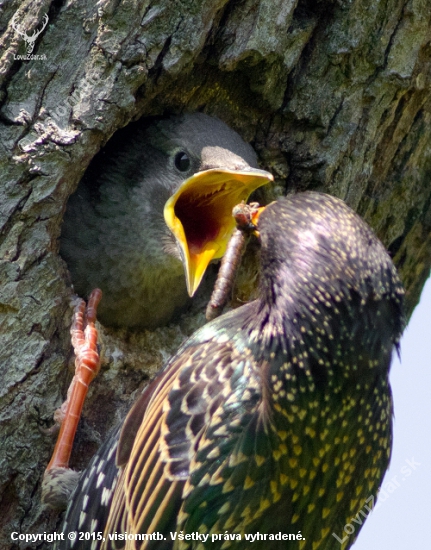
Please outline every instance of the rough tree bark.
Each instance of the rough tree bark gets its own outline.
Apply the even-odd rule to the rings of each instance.
[[[66,267],[58,255],[58,240],[64,207],[92,158],[117,129],[140,117],[171,112],[202,110],[222,118],[255,146],[264,168],[272,169],[277,181],[275,193],[291,189],[320,189],[343,198],[372,225],[393,256],[406,286],[409,314],[417,302],[431,263],[431,120],[430,79],[431,0],[99,0],[28,0],[0,4],[1,53],[0,64],[1,183],[0,190],[0,444],[0,521],[3,525],[0,548],[26,548],[26,544],[11,543],[10,532],[34,533],[53,532],[59,517],[40,508],[40,480],[54,442],[39,429],[50,425],[54,409],[60,404],[71,376],[66,366],[70,355],[69,336],[71,290]],[[107,343],[101,377],[94,384],[80,433],[75,466],[82,467],[108,429],[119,419],[132,394],[159,366],[164,356],[174,350],[193,324],[203,321],[199,315],[188,324],[141,335],[104,332]],[[48,24],[36,41],[33,53],[47,58],[22,61],[15,56],[26,53],[24,39],[14,26],[30,35],[42,27],[44,14],[49,16]]]

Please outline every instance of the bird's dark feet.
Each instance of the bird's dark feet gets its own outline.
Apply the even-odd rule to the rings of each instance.
[[[97,310],[102,294],[101,289],[96,289],[91,292],[87,306],[83,299],[75,307],[71,329],[71,340],[75,355],[75,374],[69,387],[66,400],[54,414],[55,425],[51,431],[60,428],[58,437],[53,454],[45,472],[42,487],[42,501],[49,506],[55,508],[64,508],[69,497],[79,477],[78,473],[69,468],[69,462],[76,431],[90,383],[98,373],[100,366],[100,359],[97,347],[98,332],[95,325]]]

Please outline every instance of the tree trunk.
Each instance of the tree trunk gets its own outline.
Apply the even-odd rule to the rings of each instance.
[[[40,428],[50,426],[53,412],[61,402],[71,376],[66,366],[70,358],[69,332],[72,294],[66,267],[58,254],[58,239],[65,205],[94,155],[119,128],[140,117],[171,112],[203,110],[224,120],[255,146],[263,166],[276,175],[275,194],[291,189],[319,189],[342,198],[370,223],[393,256],[406,287],[409,315],[417,302],[431,263],[431,103],[429,91],[431,76],[431,0],[191,0],[185,3],[169,0],[102,0],[97,3],[86,0],[28,0],[0,6],[1,49],[0,70],[1,177],[0,196],[0,375],[0,521],[3,525],[0,548],[52,547],[11,540],[11,533],[48,533],[58,529],[59,517],[40,506],[40,481],[54,443]],[[181,325],[139,335],[105,331],[105,356],[101,376],[95,382],[79,433],[74,464],[82,468],[108,430],[120,418],[134,393],[202,318],[199,314]],[[34,31],[43,28],[45,13],[50,19],[36,40],[32,54],[43,58],[19,59],[31,47]]]

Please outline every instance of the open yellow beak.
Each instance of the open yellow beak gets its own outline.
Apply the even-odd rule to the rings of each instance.
[[[196,173],[184,182],[176,192],[166,203],[164,209],[164,217],[167,225],[175,237],[180,247],[185,268],[187,288],[190,296],[194,295],[211,260],[220,258],[224,255],[230,237],[235,227],[235,221],[232,215],[232,208],[243,200],[246,201],[252,192],[261,186],[273,181],[273,176],[268,172],[256,169],[237,171],[216,168]]]

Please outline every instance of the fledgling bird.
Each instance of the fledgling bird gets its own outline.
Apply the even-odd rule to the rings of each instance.
[[[342,528],[377,494],[391,454],[393,406],[388,376],[393,348],[397,345],[404,325],[403,304],[404,292],[393,263],[372,230],[341,200],[316,192],[291,195],[268,206],[259,216],[257,227],[261,244],[259,298],[200,328],[173,356],[132,407],[123,425],[101,449],[83,474],[65,518],[63,532],[100,532],[90,542],[70,541],[60,547],[101,549],[247,549],[250,544],[245,535],[266,533],[265,549],[345,550],[351,547],[361,526],[349,537]],[[301,535],[295,542],[275,539],[279,533]]]
[[[104,324],[120,327],[152,329],[170,322],[188,304],[188,296],[193,296],[211,260],[222,258],[235,223],[231,215],[233,206],[250,195],[257,188],[273,179],[272,174],[257,169],[256,156],[251,146],[220,120],[202,113],[192,113],[157,121],[146,128],[139,128],[118,146],[118,150],[106,159],[95,181],[90,177],[84,177],[74,195],[69,199],[62,229],[59,251],[69,267],[76,292],[86,298],[95,287],[101,288],[105,296],[99,308],[99,318]]]

